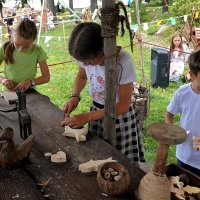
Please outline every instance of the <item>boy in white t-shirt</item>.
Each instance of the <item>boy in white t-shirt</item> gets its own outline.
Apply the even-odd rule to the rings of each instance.
[[[104,127],[103,124],[105,110],[104,109],[105,99],[104,95],[105,91],[105,58],[103,50],[103,38],[101,35],[101,25],[91,22],[79,23],[73,30],[69,40],[69,45],[68,47],[70,55],[76,59],[79,66],[79,70],[76,77],[73,88],[73,92],[68,101],[66,102],[63,110],[66,114],[66,117],[62,123],[63,127],[65,125],[76,128],[80,127],[89,122],[89,129],[91,133],[96,134],[103,138]],[[144,156],[142,139],[140,133],[138,121],[136,117],[136,111],[131,100],[133,89],[133,82],[136,81],[135,67],[131,56],[120,47],[117,47],[117,53],[119,62],[118,67],[119,74],[116,94],[116,125],[115,123],[116,134],[115,139],[116,149],[121,151],[126,156],[136,163],[140,162],[144,162]],[[89,85],[89,94],[93,102],[89,112],[84,112],[74,116],[69,116],[72,111],[77,107],[80,100],[80,94],[88,81]]]
[[[178,165],[186,169],[191,171],[199,176],[200,176],[200,118],[200,49],[199,51],[193,52],[190,56],[188,61],[189,67],[189,73],[191,77],[192,82],[188,84],[181,86],[174,94],[172,98],[170,103],[167,108],[167,112],[165,118],[165,122],[173,124],[174,115],[178,113],[180,114],[180,126],[186,130],[188,134],[186,141],[182,144],[177,145],[176,154],[178,161]]]

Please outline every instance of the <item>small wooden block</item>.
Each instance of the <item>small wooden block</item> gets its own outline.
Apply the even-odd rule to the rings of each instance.
[[[95,171],[97,172],[100,166],[105,163],[110,162],[116,162],[116,160],[112,160],[112,157],[109,158],[104,160],[92,160],[92,159],[89,161],[85,163],[79,165],[79,171],[83,172],[81,173],[86,173]]]
[[[6,91],[1,92],[1,96],[7,101],[11,104],[16,102],[18,99],[18,97],[16,93],[17,92],[11,91],[6,90]]]
[[[49,160],[50,159],[52,154],[49,152],[48,152],[44,153],[44,155],[45,159]]]
[[[61,151],[59,151],[55,154],[52,154],[51,157],[51,162],[62,163],[62,162],[66,162],[67,161],[65,152]]]
[[[187,136],[186,131],[178,126],[167,123],[154,123],[150,125],[148,132],[155,140],[161,143],[170,145],[171,144],[180,144],[184,142]]]

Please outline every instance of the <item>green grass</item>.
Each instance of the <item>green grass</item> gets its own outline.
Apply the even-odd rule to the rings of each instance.
[[[140,64],[140,54],[138,45],[134,45],[134,53],[131,53],[130,48],[126,48],[127,51],[130,52],[135,62],[136,68],[136,72],[138,76],[138,82],[141,83],[146,82],[150,90],[150,105],[149,114],[147,119],[145,123],[143,138],[146,152],[145,154],[146,160],[150,163],[154,163],[157,146],[157,143],[150,137],[146,133],[150,124],[156,122],[163,122],[167,106],[170,100],[173,93],[180,85],[180,83],[170,83],[169,87],[165,89],[159,88],[152,88],[150,85],[151,49],[147,46],[143,46],[144,60],[145,80],[142,79],[142,74]],[[65,101],[66,101],[72,92],[73,82],[78,68],[76,62],[69,62],[69,63],[50,66],[51,77],[51,81],[47,84],[37,86],[37,90],[42,93],[50,97],[51,101],[57,106],[62,109]],[[45,38],[43,37],[41,39],[41,44],[47,53],[49,58],[48,63],[49,65],[57,63],[70,61],[73,60],[69,55],[67,51],[67,45],[68,39],[61,38],[64,36],[69,37],[71,31],[75,24],[57,25],[55,29],[42,34],[42,36],[47,36],[61,37],[60,40],[57,38],[52,38],[49,42],[49,48],[45,43]],[[79,105],[79,108],[74,112],[76,113],[88,111],[91,101],[88,95],[87,86],[81,94],[82,99]],[[129,38],[127,32],[123,38],[117,37],[117,44],[123,46],[129,45]],[[172,163],[176,162],[175,157],[175,146],[170,146],[169,150],[168,163]],[[162,38],[153,37],[147,39],[156,44],[161,41],[164,42]],[[178,125],[178,117],[176,117],[175,121]],[[3,70],[2,64],[0,67],[0,71]]]

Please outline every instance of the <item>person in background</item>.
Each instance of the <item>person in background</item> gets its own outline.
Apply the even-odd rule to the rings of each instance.
[[[189,67],[189,71],[192,82],[184,85],[179,88],[174,94],[167,108],[167,112],[165,118],[165,122],[173,124],[174,115],[180,113],[180,127],[186,130],[188,134],[186,141],[182,144],[177,145],[176,152],[176,156],[178,160],[178,165],[200,176],[200,125],[199,121],[200,117],[200,49],[199,51],[193,52],[190,56],[188,61]]]
[[[31,13],[29,11],[30,9],[28,5],[26,4],[24,4],[24,8],[22,9],[22,13],[21,20],[28,18],[30,19],[29,13]]]
[[[190,54],[189,47],[188,49],[187,45],[183,44],[182,39],[182,37],[180,33],[179,32],[175,32],[172,37],[169,52],[170,50],[170,63],[169,80],[172,81],[178,81],[180,77],[184,72],[184,68],[185,64],[187,61]]]
[[[104,106],[105,102],[104,96],[105,92],[105,58],[103,50],[103,38],[101,35],[101,25],[91,22],[85,22],[77,25],[73,30],[71,34],[68,47],[70,55],[76,59],[79,66],[79,70],[76,76],[72,94],[69,99],[65,104],[63,109],[66,114],[65,118],[61,123],[62,126],[69,126],[73,128],[77,128],[89,123],[89,130],[92,134],[96,134],[101,137],[103,137],[104,128],[103,126],[104,122],[103,122],[105,114]],[[118,67],[119,72],[116,102],[116,125],[115,123],[116,134],[115,139],[116,149],[136,163],[145,161],[144,157],[143,144],[136,115],[136,111],[131,99],[133,92],[133,83],[136,79],[135,68],[134,63],[131,57],[122,47],[118,46],[116,50],[117,60],[119,60]],[[77,107],[81,98],[80,97],[81,92],[85,86],[88,80],[89,86],[89,95],[93,101],[89,112],[84,112],[70,117],[71,112]]]
[[[62,6],[60,2],[58,1],[56,6],[57,10],[57,12],[61,12],[62,10]]]
[[[31,87],[41,84],[46,83],[50,80],[50,75],[48,67],[46,60],[47,60],[47,55],[42,48],[34,43],[36,39],[37,35],[37,30],[36,26],[34,22],[28,19],[22,19],[16,26],[14,30],[12,35],[11,40],[3,44],[0,49],[0,63],[4,62],[4,76],[0,76],[0,83],[5,86],[8,90],[14,90],[18,88],[26,91]],[[37,65],[38,63],[40,68],[41,76],[36,77],[37,69]]]
[[[55,27],[54,22],[53,23],[54,17],[52,12],[49,8],[47,11],[47,23],[48,27],[47,25],[48,29],[53,29]]]
[[[5,19],[4,18],[4,22],[7,28],[7,31],[9,39],[11,38],[13,28],[14,20],[14,16],[13,18],[12,13],[9,9],[7,12],[7,15]]]

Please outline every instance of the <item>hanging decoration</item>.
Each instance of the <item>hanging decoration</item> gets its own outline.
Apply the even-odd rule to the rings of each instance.
[[[199,17],[199,12],[197,10],[195,13],[195,19],[198,19]]]
[[[148,23],[143,23],[143,30],[147,31],[149,28]]]
[[[176,18],[172,17],[170,17],[171,24],[174,25],[176,24]]]
[[[188,15],[184,15],[184,22],[187,22],[188,19]]]
[[[131,25],[131,30],[135,32],[138,30],[138,24],[133,24],[135,25]]]
[[[162,24],[162,20],[158,20],[157,22],[157,26],[160,26]]]

